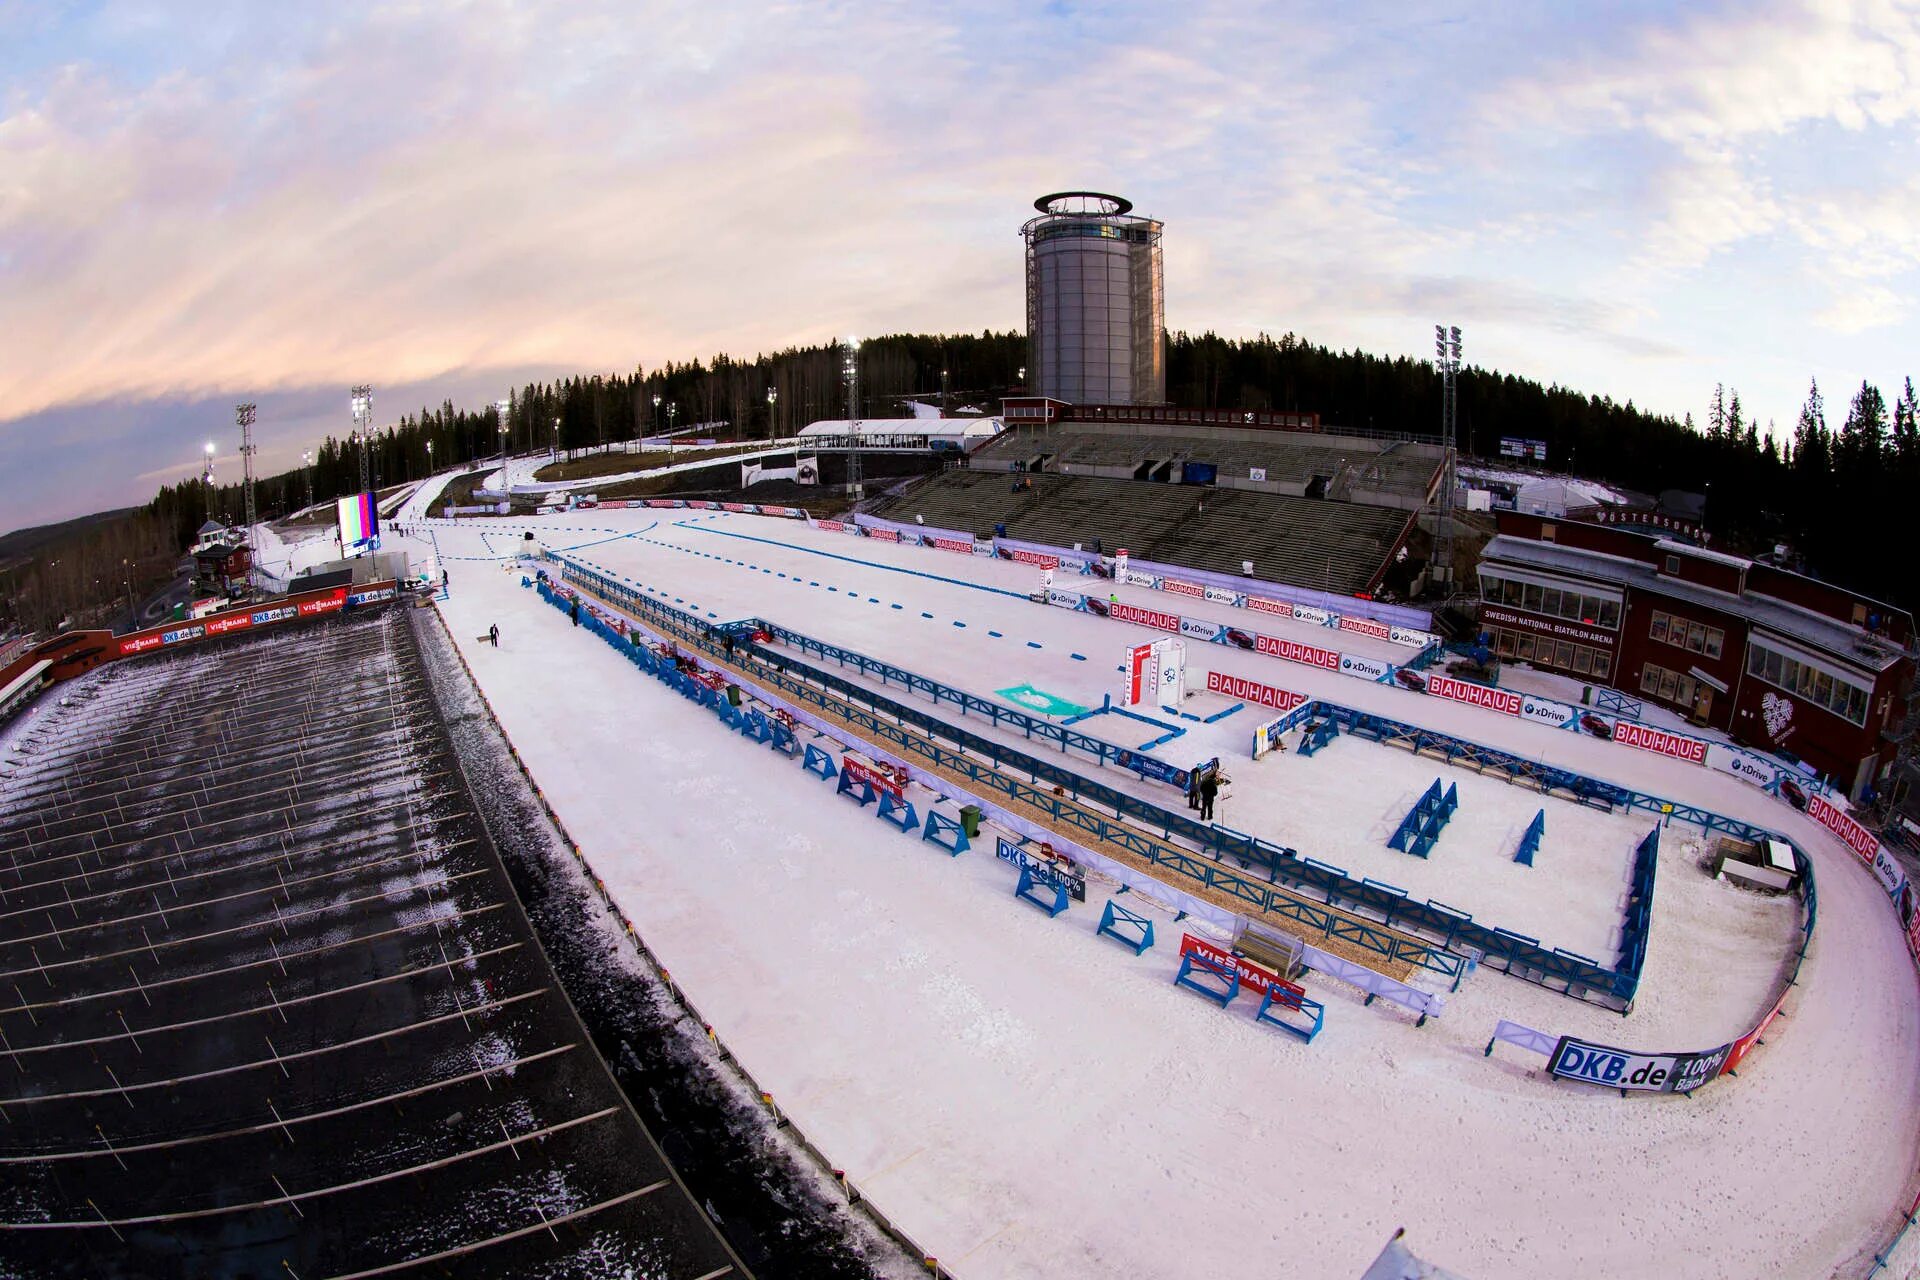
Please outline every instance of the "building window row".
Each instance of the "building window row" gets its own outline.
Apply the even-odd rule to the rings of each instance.
[[[1649,697],[1690,711],[1695,707],[1698,695],[1698,682],[1694,677],[1647,662],[1641,672],[1640,692]]]
[[[1723,655],[1724,630],[1663,612],[1654,611],[1651,618],[1649,633],[1651,639],[1679,647],[1715,660]]]
[[[1871,696],[1870,690],[1780,652],[1766,647],[1758,639],[1749,642],[1747,658],[1748,674],[1858,725],[1865,726]]]
[[[1491,626],[1488,631],[1499,656],[1568,672],[1584,678],[1605,681],[1611,674],[1611,655],[1603,649],[1515,630]]]
[[[1547,587],[1502,576],[1483,568],[1480,573],[1484,602],[1615,630],[1620,624],[1621,608],[1619,601],[1587,594],[1570,588]]]

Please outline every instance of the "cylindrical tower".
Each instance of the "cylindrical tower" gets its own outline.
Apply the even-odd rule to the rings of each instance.
[[[1096,192],[1065,192],[1044,196],[1034,203],[1040,215],[1024,224],[1029,355],[1028,384],[1033,393],[1080,404],[1153,404],[1165,402],[1164,308],[1160,221],[1132,215],[1130,200]]]

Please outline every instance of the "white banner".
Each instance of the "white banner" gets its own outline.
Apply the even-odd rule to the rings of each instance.
[[[1203,641],[1212,641],[1219,637],[1225,629],[1223,624],[1207,620],[1183,617],[1181,619],[1180,630],[1183,635]]]
[[[1731,775],[1763,789],[1772,786],[1781,773],[1777,766],[1759,756],[1719,743],[1710,743],[1707,748],[1705,763],[1712,768]]]
[[[1205,589],[1204,596],[1209,601],[1239,606],[1242,602],[1242,597],[1237,593],[1226,589],[1210,586]]]
[[[1396,626],[1390,628],[1388,637],[1391,643],[1417,649],[1426,647],[1435,638],[1429,633]]]
[[[1331,616],[1327,611],[1314,607],[1295,604],[1291,608],[1292,616],[1296,619],[1319,625],[1323,625],[1330,621]]]
[[[1573,724],[1576,713],[1571,705],[1531,695],[1523,695],[1519,713],[1522,719],[1556,728],[1564,728]]]
[[[1344,653],[1339,654],[1339,669],[1342,674],[1375,681],[1385,678],[1391,669],[1391,665],[1379,659]]]

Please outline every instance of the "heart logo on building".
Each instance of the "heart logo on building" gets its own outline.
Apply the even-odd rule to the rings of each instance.
[[[1772,692],[1763,694],[1761,702],[1761,713],[1769,737],[1778,741],[1792,719],[1793,706],[1791,701]]]

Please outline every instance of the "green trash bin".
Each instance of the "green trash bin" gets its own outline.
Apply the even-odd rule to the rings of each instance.
[[[728,701],[732,706],[738,708],[741,704],[741,693],[739,687],[735,684],[729,684],[726,689],[726,693]]]
[[[969,839],[979,838],[982,810],[978,805],[964,805],[960,810],[960,818],[963,831]]]

